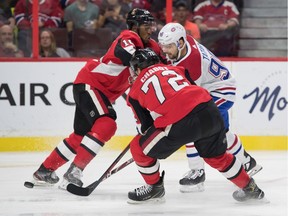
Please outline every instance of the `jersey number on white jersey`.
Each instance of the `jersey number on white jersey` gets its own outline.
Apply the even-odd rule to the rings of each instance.
[[[220,78],[221,80],[225,80],[229,78],[229,71],[226,67],[219,63],[216,59],[212,58],[211,59],[211,64],[210,62],[209,72],[216,78]]]

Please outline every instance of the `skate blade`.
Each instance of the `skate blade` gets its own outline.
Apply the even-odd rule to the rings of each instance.
[[[34,180],[28,181],[33,184],[33,187],[53,187],[55,184],[48,183],[44,181],[41,181],[33,179]]]
[[[58,189],[63,190],[67,190],[67,187],[70,182],[69,183],[66,179],[62,179],[64,180],[59,184]]]
[[[181,191],[179,192],[186,193],[201,192],[203,192],[205,189],[203,181],[202,183],[200,183],[196,185],[181,185],[179,190]]]
[[[241,202],[237,202],[237,204],[244,205],[261,205],[268,204],[270,203],[270,199],[269,201],[266,197],[261,198],[263,199],[252,199],[245,201]]]
[[[246,173],[251,177],[252,177],[256,174],[263,169],[263,167],[257,164],[257,165],[248,172]]]
[[[166,202],[165,197],[162,197],[158,198],[153,198],[148,200],[142,201],[137,201],[129,199],[127,201],[128,204],[138,205],[143,204],[159,204],[164,203]]]

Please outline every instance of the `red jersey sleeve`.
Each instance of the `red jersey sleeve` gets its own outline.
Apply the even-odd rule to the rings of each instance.
[[[125,30],[121,32],[121,33],[113,42],[111,46],[107,52],[104,56],[102,60],[102,62],[107,63],[111,61],[114,63],[119,64],[126,66],[129,66],[129,62],[136,49],[140,48],[144,48],[144,46],[140,38],[137,33],[134,32],[129,30]]]

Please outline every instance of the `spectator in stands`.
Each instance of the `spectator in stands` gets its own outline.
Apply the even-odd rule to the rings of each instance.
[[[100,13],[101,15],[99,21],[99,26],[106,28],[110,28],[115,36],[112,38],[116,38],[122,30],[126,29],[126,18],[129,11],[131,10],[128,4],[120,2],[120,0],[107,0],[105,1],[104,1],[101,7]]]
[[[149,10],[151,9],[151,5],[152,1],[154,4],[153,0],[122,0],[122,3],[128,4],[131,10],[134,8],[139,8]]]
[[[78,0],[60,0],[60,4],[63,9],[64,9],[76,1]],[[102,2],[102,0],[87,0],[90,2],[95,4],[99,7],[101,6]]]
[[[31,31],[32,22],[32,18],[33,0],[18,0],[18,1],[15,7],[14,13],[16,22],[16,26],[18,27],[18,43],[19,47],[24,51],[24,56],[31,57],[32,40]],[[59,1],[53,0],[39,0],[39,10],[38,14],[39,28],[61,27],[63,16],[63,11],[60,6]]]
[[[67,29],[69,40],[68,39],[69,47],[73,49],[72,45],[73,35],[73,30],[76,29],[85,29],[91,31],[96,30],[99,26],[99,18],[100,10],[98,6],[98,5],[92,3],[87,0],[76,0],[76,1],[65,8],[64,13],[64,20]]]
[[[39,55],[42,57],[64,57],[69,58],[70,56],[70,55],[65,49],[58,47],[57,47],[54,35],[49,29],[45,29],[41,31],[40,36],[40,40],[39,46],[40,44],[39,51]]]
[[[64,9],[64,21],[66,24],[66,26],[68,33],[73,31],[73,29],[96,29],[98,28],[99,8],[97,5],[92,3],[87,0],[76,0],[76,1]]]
[[[191,15],[188,9],[187,1],[182,0],[177,2],[176,1],[175,8],[174,22],[180,23],[185,29],[187,34],[192,36],[195,39],[200,42],[201,37],[200,32],[198,25],[190,21]]]
[[[14,40],[13,28],[9,25],[4,25],[0,27],[0,57],[24,57],[24,55],[22,51],[18,49],[19,48],[15,45]]]
[[[156,18],[164,24],[163,26],[165,25],[166,21],[166,1],[158,0],[153,0],[151,6],[149,10]]]
[[[158,39],[158,34],[159,32],[163,27],[166,23],[166,1],[158,0],[152,0],[152,2],[151,6],[149,10],[153,16],[154,16],[157,28],[157,30],[156,31],[152,33],[151,38],[152,38],[157,41]],[[174,12],[172,15],[173,16]]]
[[[229,1],[223,0],[205,0],[197,5],[194,10],[194,22],[199,26],[201,34],[201,40],[202,44],[212,51],[216,56],[230,56],[237,55],[237,50],[235,50],[237,43],[237,38],[239,31],[239,12],[237,8],[234,3]]]
[[[60,4],[63,10],[65,10],[65,8],[76,1],[77,0],[59,0],[60,2]]]
[[[15,25],[15,20],[10,7],[10,3],[6,1],[2,1],[2,3],[0,0],[0,28],[3,25],[7,24],[11,26],[12,28],[13,30]]]

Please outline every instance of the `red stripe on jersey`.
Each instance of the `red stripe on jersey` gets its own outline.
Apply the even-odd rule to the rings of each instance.
[[[218,107],[225,102],[227,101],[224,99],[220,99],[216,101],[215,102],[215,103],[217,106]]]
[[[155,130],[150,136],[149,134],[149,138],[141,145],[142,149],[145,149],[154,139],[154,138],[158,136],[158,134],[162,132],[161,130]]]
[[[103,99],[100,94],[97,90],[92,89],[95,94],[96,97],[100,105],[104,112],[105,113],[109,113],[108,109],[104,101],[103,100]]]
[[[186,144],[186,148],[195,148],[195,145],[194,144],[188,145],[190,144]]]
[[[223,88],[219,88],[216,90],[232,90],[236,91],[236,88],[234,87],[225,87]]]

